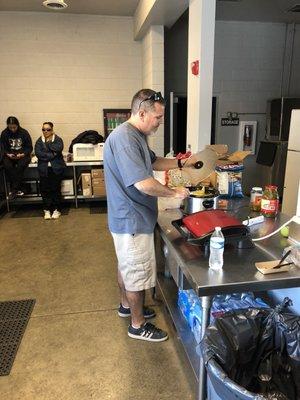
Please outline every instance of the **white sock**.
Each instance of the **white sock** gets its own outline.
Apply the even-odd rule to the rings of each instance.
[[[142,325],[140,326],[136,326],[132,324],[130,325],[135,329],[140,329]]]

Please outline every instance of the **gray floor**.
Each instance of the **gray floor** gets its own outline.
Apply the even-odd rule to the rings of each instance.
[[[161,307],[154,305],[158,315],[156,319],[157,325],[169,331],[170,338],[167,342],[154,344],[127,338],[128,321],[117,317],[118,293],[114,252],[110,235],[107,230],[106,214],[90,214],[89,208],[71,209],[61,220],[44,221],[42,217],[33,217],[31,212],[18,214],[11,212],[0,219],[0,301],[35,298],[37,302],[25,333],[11,372],[9,376],[0,378],[0,388],[1,398],[11,400],[79,400],[95,399],[100,400],[159,399],[194,399],[194,389],[189,370],[170,321]]]

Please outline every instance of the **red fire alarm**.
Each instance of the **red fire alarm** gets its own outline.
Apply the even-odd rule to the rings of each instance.
[[[192,74],[198,76],[199,74],[199,60],[195,60],[197,61],[193,61],[191,64],[191,68]]]

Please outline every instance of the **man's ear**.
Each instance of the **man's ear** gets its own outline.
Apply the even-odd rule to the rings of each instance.
[[[142,109],[138,111],[138,113],[140,120],[144,121],[145,115],[146,115],[146,111],[143,109]]]

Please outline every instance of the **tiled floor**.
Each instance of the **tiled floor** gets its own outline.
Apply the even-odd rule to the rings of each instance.
[[[194,388],[187,365],[170,322],[159,307],[155,306],[158,315],[156,324],[170,332],[170,341],[156,344],[133,340],[127,337],[127,321],[118,317],[116,311],[118,304],[118,289],[116,283],[116,267],[112,241],[106,225],[106,213],[91,213],[89,208],[70,209],[60,220],[45,221],[29,213],[23,212],[19,219],[10,213],[0,219],[0,301],[35,298],[37,302],[25,333],[10,375],[6,377],[0,377],[0,397],[7,400],[85,400],[89,399],[106,400],[125,400],[141,398],[157,400],[171,399],[185,400],[194,398]]]

